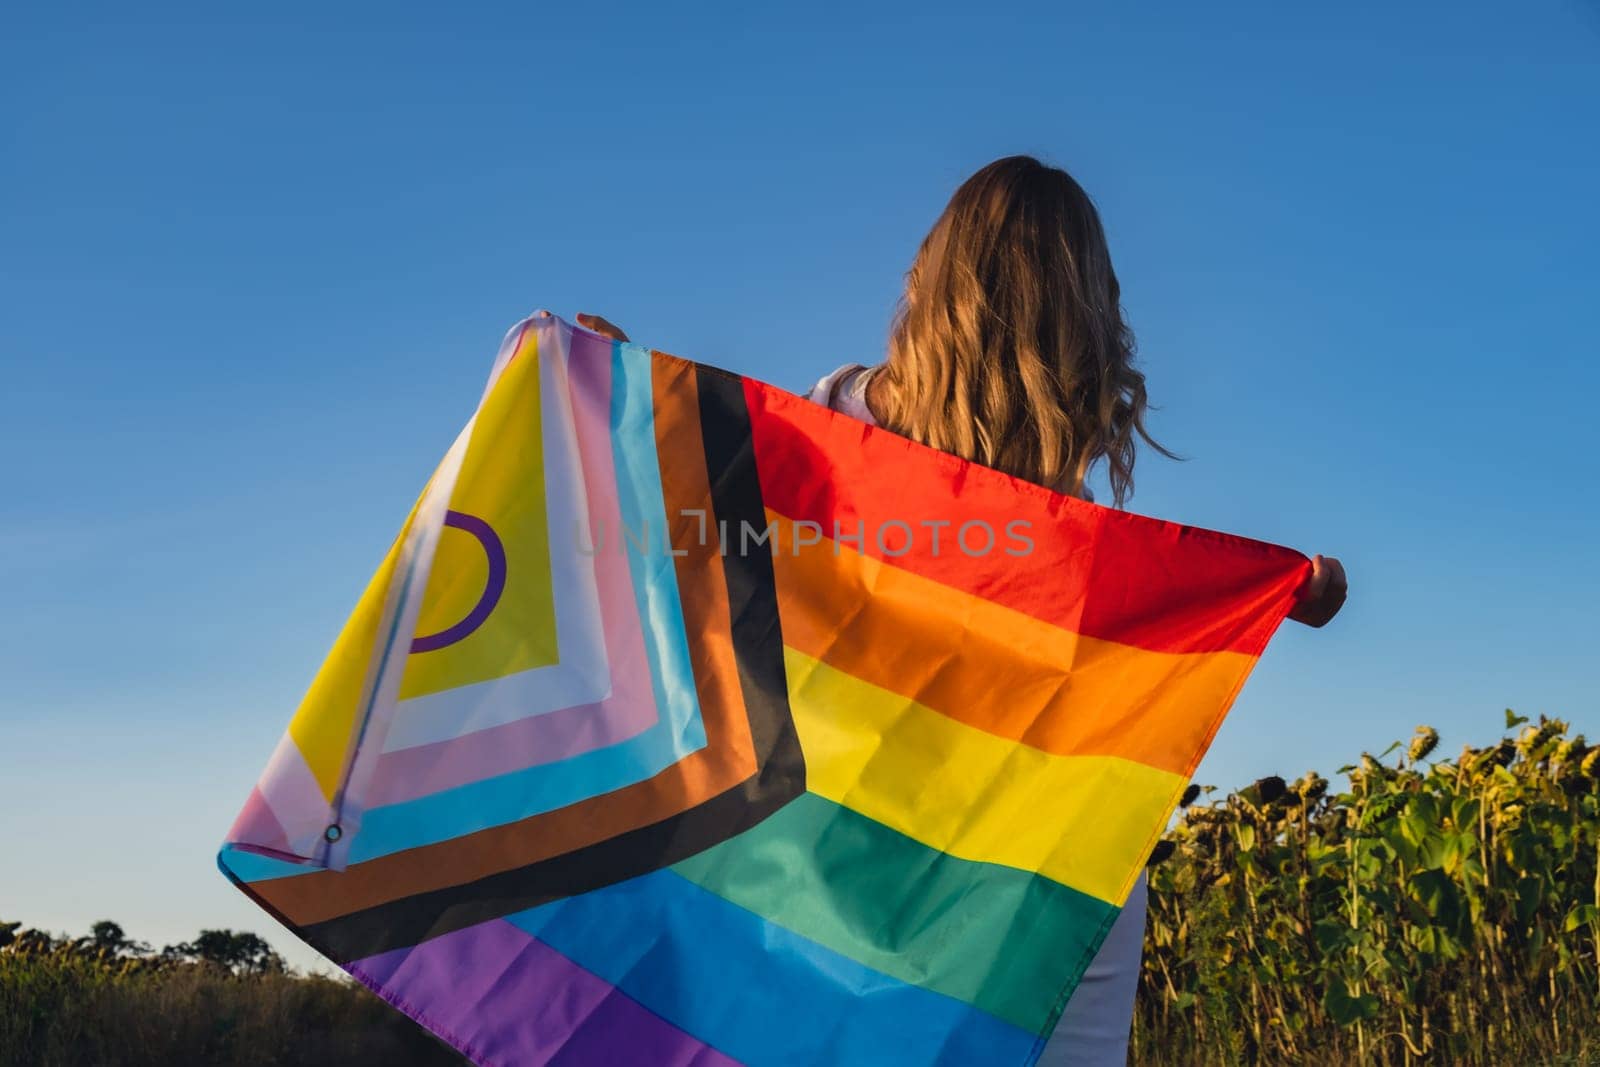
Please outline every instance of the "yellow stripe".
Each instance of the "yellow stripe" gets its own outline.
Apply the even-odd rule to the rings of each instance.
[[[289,724],[289,733],[330,803],[338,788],[373,654],[385,596],[392,578],[401,547],[416,511],[415,506],[397,539],[366,588]]]
[[[970,727],[894,692],[861,681],[799,651],[785,647],[792,710],[804,752],[808,790],[888,826],[928,846],[964,859],[999,864],[1040,874],[1116,905],[1124,902],[1155,838],[1186,784],[1184,777],[1130,760],[1108,756],[1056,755]]]
[[[1236,652],[1186,653],[1157,652],[1081,635],[862,554],[828,538],[796,540],[795,523],[769,510],[768,517],[776,525],[774,565],[785,643],[858,678],[915,699],[969,725],[1061,755],[1118,755],[1187,777],[1257,658]]]

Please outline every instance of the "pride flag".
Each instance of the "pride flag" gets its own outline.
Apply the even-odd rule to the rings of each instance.
[[[1296,551],[1129,514],[1059,495],[907,440],[755,381],[534,316],[508,334],[479,408],[436,470],[324,664],[222,847],[220,867],[252,899],[378,994],[480,1064],[1031,1064],[1120,908],[1218,725],[1310,571]]]

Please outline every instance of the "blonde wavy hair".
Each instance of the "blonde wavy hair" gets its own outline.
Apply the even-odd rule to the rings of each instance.
[[[868,399],[884,426],[913,439],[1038,484],[1081,496],[1090,469],[1104,459],[1115,502],[1119,507],[1132,494],[1136,436],[1164,455],[1173,456],[1144,429],[1147,400],[1144,376],[1134,365],[1134,337],[1122,318],[1119,287],[1098,213],[1089,197],[1070,175],[1030,157],[1014,156],[994,161],[959,187],[916,255],[892,329],[886,363],[874,373]]]

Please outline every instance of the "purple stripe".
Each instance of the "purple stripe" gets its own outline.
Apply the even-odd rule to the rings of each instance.
[[[592,1067],[603,1064],[651,1064],[660,1067],[739,1067],[739,1062],[690,1036],[646,1009],[621,990],[609,986],[609,991],[594,1007],[582,1025],[550,1062],[561,1067]],[[589,982],[602,982],[589,972],[578,970]],[[560,960],[577,971],[577,966],[558,954]],[[625,1044],[617,1039],[622,1035],[631,1035]],[[556,956],[543,942],[534,942]],[[649,1033],[635,1033],[642,1027],[649,1028]]]
[[[348,964],[347,971],[479,1065],[655,1063],[687,1067],[737,1067],[737,1062],[666,1022],[611,985],[508,922],[494,919],[429,941]]]

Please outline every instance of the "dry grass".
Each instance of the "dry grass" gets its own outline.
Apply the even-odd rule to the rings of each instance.
[[[240,976],[206,963],[153,964],[137,960],[106,960],[64,949],[40,955],[0,951],[0,1064],[10,1067],[176,1067],[183,1064],[228,1067],[392,1065],[396,1067],[460,1064],[463,1060],[360,986],[339,980],[274,973]]]

